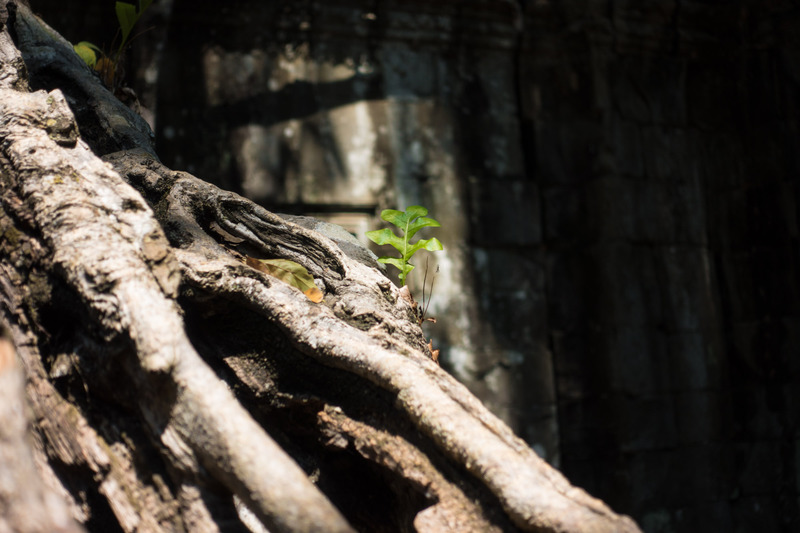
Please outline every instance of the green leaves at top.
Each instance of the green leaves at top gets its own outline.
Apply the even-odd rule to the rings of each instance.
[[[154,0],[138,0],[137,4],[119,1],[115,2],[115,11],[119,26],[120,41],[115,54],[112,56],[95,45],[87,41],[82,41],[72,46],[80,58],[91,68],[100,72],[106,84],[109,88],[113,85],[118,63],[120,62],[123,52],[128,44],[132,30],[146,9],[151,5]],[[115,35],[114,42],[118,39]]]
[[[401,236],[397,235],[389,228],[367,232],[366,236],[378,245],[392,245],[399,253],[401,257],[397,258],[385,256],[378,259],[381,263],[393,265],[400,270],[399,278],[403,287],[406,285],[407,276],[415,267],[408,262],[416,252],[422,249],[430,251],[438,251],[444,248],[437,238],[421,239],[412,244],[411,240],[420,229],[427,227],[441,227],[440,223],[434,219],[426,217],[428,210],[421,206],[409,206],[404,212],[390,209],[383,210],[381,214],[382,219],[394,225],[401,230]]]
[[[118,2],[115,3],[115,10],[122,36],[122,43],[127,42],[128,37],[138,18],[135,5],[124,2]]]
[[[95,45],[87,41],[82,41],[72,46],[79,56],[90,68],[94,68],[98,60],[103,54],[102,50]]]
[[[138,0],[138,8],[134,5],[130,3],[117,1],[115,4],[115,10],[121,33],[121,40],[118,55],[127,43],[128,39],[133,28],[145,10],[149,7],[153,0]]]

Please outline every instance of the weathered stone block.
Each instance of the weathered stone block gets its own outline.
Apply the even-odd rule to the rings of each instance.
[[[668,128],[657,126],[642,126],[642,143],[644,147],[643,155],[648,178],[656,180],[685,180],[692,175],[692,167],[697,164],[696,155],[696,148],[693,143],[695,135],[683,128]]]
[[[718,59],[730,57],[730,52],[741,40],[741,15],[739,10],[731,9],[731,5],[724,2],[697,0],[682,0],[676,19],[679,35],[678,49],[681,54],[692,56]]]
[[[677,481],[674,476],[677,462],[675,452],[671,450],[659,450],[655,451],[641,451],[626,455],[625,467],[628,472],[630,486],[642,487],[642,490],[637,490],[636,500],[642,505],[657,505],[660,498],[670,501],[672,506],[686,502],[675,501],[676,496],[680,499],[680,493],[675,487]]]
[[[731,520],[734,526],[729,530],[733,533],[748,533],[754,531],[794,531],[798,523],[791,516],[783,512],[774,494],[759,495],[739,497],[731,502]]]
[[[622,57],[610,64],[609,73],[615,107],[623,117],[644,124],[672,125],[681,126],[686,124],[685,74],[686,70],[686,61],[680,58]],[[662,43],[652,42],[657,48]]]
[[[701,184],[697,178],[697,172],[686,175],[685,180],[663,183],[667,190],[665,197],[670,206],[670,212],[674,222],[674,240],[680,244],[698,244],[703,245],[707,244],[707,236],[705,198]]]
[[[719,444],[708,445],[665,450],[648,451],[632,454],[627,464],[630,475],[631,486],[645,488],[637,493],[636,498],[641,504],[661,506],[665,500],[671,502],[671,507],[691,506],[729,496],[726,492],[727,483],[719,477],[725,454]]]
[[[475,247],[473,253],[476,276],[488,291],[498,290],[530,292],[542,292],[545,287],[545,272],[538,253],[531,250],[515,250]]]
[[[518,433],[525,441],[529,443],[539,456],[558,469],[560,465],[560,454],[557,410],[554,404],[540,406],[530,405],[528,412],[524,413],[520,418]]]
[[[800,353],[800,318],[788,317],[782,320],[783,331],[785,334],[783,345],[780,347],[787,357],[785,358],[787,365],[787,375],[783,376],[788,383],[792,382],[790,376],[796,376],[800,375],[800,358],[792,355]],[[800,396],[800,387],[796,387],[797,392]]]
[[[625,240],[633,238],[637,232],[637,219],[638,209],[636,195],[638,184],[631,180],[614,177],[605,177],[574,186],[547,187],[543,191],[543,203],[545,232],[546,238],[568,243],[588,243],[603,240]]]
[[[624,327],[606,333],[602,347],[604,359],[608,362],[608,385],[610,390],[640,397],[670,390],[670,377],[668,355],[665,344],[659,340],[661,333],[652,328],[632,327]]]
[[[547,336],[546,319],[546,301],[543,293],[528,293],[521,291],[496,291],[484,299],[483,307],[487,322],[491,327],[495,340],[505,346],[513,347],[516,351],[526,351],[534,344]]]
[[[695,155],[694,161],[699,171],[699,177],[704,186],[707,198],[711,201],[718,192],[738,189],[744,185],[746,175],[741,155],[746,152],[745,140],[734,130],[727,129],[722,131],[714,131],[708,132],[694,130],[691,136],[692,147]]]
[[[538,184],[529,181],[515,180],[491,181],[476,180],[469,183],[469,189],[471,210],[470,214],[471,230],[475,244],[479,246],[527,245],[532,246],[541,242],[541,223]]]
[[[753,186],[785,179],[791,177],[790,170],[793,165],[789,163],[793,158],[793,148],[789,147],[785,141],[783,135],[795,133],[787,131],[778,123],[774,121],[766,124],[760,124],[751,126],[752,131],[748,138],[749,145],[747,155],[744,159],[745,175],[751,178]]]
[[[787,269],[785,265],[800,264],[796,247],[785,246],[775,249],[755,249],[722,256],[719,261],[720,281],[720,290],[723,301],[730,306],[729,319],[734,322],[758,320],[768,315],[789,316],[800,314],[800,287],[791,267]]]
[[[749,239],[749,226],[747,214],[747,192],[743,189],[736,189],[708,193],[708,224],[712,238],[711,244],[717,248],[728,251],[744,250],[753,244]]]
[[[692,391],[704,389],[709,386],[709,374],[708,370],[706,344],[708,340],[704,334],[696,331],[684,331],[675,332],[667,337],[666,342],[667,355],[669,363],[671,378],[671,384],[675,390]]]
[[[722,429],[721,425],[723,421],[723,402],[718,392],[710,391],[678,391],[673,394],[676,411],[678,444],[682,446],[691,445],[697,445],[711,442],[720,438]]]
[[[636,246],[620,242],[608,242],[581,249],[572,249],[553,255],[550,269],[552,291],[560,297],[551,302],[550,317],[551,324],[569,331],[577,327],[590,327],[594,328],[632,326],[640,327],[661,322],[661,316],[665,308],[662,302],[667,295],[658,288],[664,277],[660,258],[649,246]]]
[[[783,469],[787,466],[782,463],[782,457],[780,441],[772,440],[736,444],[734,449],[737,469],[737,485],[744,496],[764,495],[774,489],[774,480],[781,478]]]
[[[735,84],[731,83],[728,73],[736,68],[736,64],[725,64],[721,62],[692,62],[687,65],[686,82],[686,99],[688,110],[688,120],[690,125],[702,129],[724,130],[735,127],[735,110],[740,109],[742,105],[739,92]],[[726,105],[717,105],[721,101],[726,102]]]
[[[646,2],[638,2],[631,0],[611,3],[611,18],[613,22],[615,38],[614,49],[621,54],[630,54],[641,55],[645,52],[652,54],[670,51],[673,47],[671,31],[676,8],[676,0],[657,0]]]
[[[735,532],[731,514],[731,505],[727,498],[722,501],[710,501],[707,497],[696,502],[671,510],[671,528],[662,530],[665,533],[673,533],[695,531],[699,533],[712,532]],[[646,531],[650,531],[646,526],[645,519],[642,524]]]
[[[559,294],[558,298],[549,298],[549,318],[550,328],[556,332],[570,333],[574,331],[580,326],[587,323],[591,314],[591,307],[585,304],[583,296],[589,289],[586,285],[586,271],[590,259],[587,253],[582,249],[567,245],[564,249],[551,251],[547,258],[547,270],[549,290],[554,294]]]
[[[621,450],[625,452],[634,452],[652,450],[660,450],[674,447],[677,442],[677,430],[674,406],[671,395],[665,394],[652,396],[632,398],[628,396],[619,396],[615,398],[616,408],[616,413],[621,419],[617,433]]]
[[[440,88],[436,81],[440,78],[438,70],[438,55],[431,50],[418,47],[412,47],[407,43],[395,43],[390,46],[382,46],[378,51],[378,63],[381,67],[383,82],[393,98],[398,100],[415,101],[421,98],[429,98],[435,95]],[[369,68],[368,62],[365,67]]]
[[[743,374],[739,376],[739,383],[732,406],[736,432],[740,435],[747,435],[748,438],[775,441],[786,435],[789,430],[786,423],[785,412],[773,404],[786,402],[788,398],[783,396],[784,391],[782,386],[778,383],[773,383],[770,391],[764,391],[760,385],[766,378],[764,369],[752,366],[754,361],[744,361],[745,368]]]
[[[581,186],[559,187],[548,187],[543,190],[543,201],[545,236],[549,239],[557,239],[563,242],[589,242],[603,240],[626,240],[651,244],[658,243],[706,244],[707,236],[703,193],[696,182],[645,181],[607,177],[590,181]]]
[[[652,268],[646,249],[622,243],[610,242],[592,246],[588,255],[593,268],[586,273],[588,278],[587,283],[594,288],[590,293],[584,295],[585,300],[594,311],[594,318],[598,324],[608,327],[633,326],[645,326],[651,313],[649,306],[650,301],[646,294],[652,291],[652,287],[645,287],[642,282],[642,277],[648,268]]]
[[[610,130],[610,137],[614,152],[615,170],[624,177],[644,177],[645,169],[643,156],[642,129],[638,123],[615,116],[611,119]]]
[[[609,64],[609,74],[613,101],[616,109],[624,119],[635,121],[641,124],[647,124],[653,121],[652,111],[650,105],[650,96],[644,91],[642,75],[647,66],[640,58],[629,58],[625,57]]]
[[[591,120],[560,119],[556,121],[538,122],[534,124],[535,138],[535,150],[538,171],[535,177],[542,184],[558,183],[563,184],[585,181],[596,175],[596,161],[599,155],[602,142],[606,135],[602,124]]]
[[[544,215],[544,236],[546,240],[558,240],[566,244],[572,244],[582,239],[585,229],[586,212],[585,195],[580,193],[581,187],[571,185],[569,186],[549,186],[542,189],[542,208]]]
[[[580,393],[581,398],[586,391],[573,390],[575,386],[580,386],[583,380],[577,378],[585,375],[588,364],[589,347],[584,336],[579,335],[574,332],[566,332],[558,330],[551,330],[551,340],[553,352],[553,358],[555,370],[558,376],[563,379],[564,388],[559,386],[560,394],[565,395],[568,400],[577,398],[576,393]]]
[[[671,316],[670,327],[680,330],[697,331],[701,328],[714,326],[715,306],[713,289],[715,285],[711,270],[712,266],[708,250],[702,247],[690,246],[669,246],[662,249],[661,256],[663,269],[660,273],[663,285],[671,288],[664,292],[665,316]]]
[[[652,180],[630,183],[631,194],[634,199],[631,208],[631,216],[635,222],[632,226],[630,238],[636,242],[649,243],[662,243],[675,242],[676,226],[681,223],[674,215],[673,208],[673,202],[669,194],[670,185]]]
[[[633,188],[629,186],[629,180],[616,177],[605,177],[587,182],[582,193],[585,206],[586,217],[579,222],[587,239],[591,241],[618,240],[628,239],[632,234],[636,222],[634,218],[635,214]]]
[[[615,433],[620,427],[620,420],[614,416],[612,400],[607,396],[593,396],[591,401],[563,401],[559,397],[559,421],[562,451],[564,455],[580,460],[601,457],[613,456],[618,445],[618,438]]]
[[[513,350],[506,350],[504,355],[512,372],[516,374],[517,397],[519,398],[518,409],[519,413],[530,413],[521,417],[529,419],[549,418],[556,404],[555,384],[552,378],[553,374],[553,366],[552,355],[544,342],[535,342],[523,353]]]

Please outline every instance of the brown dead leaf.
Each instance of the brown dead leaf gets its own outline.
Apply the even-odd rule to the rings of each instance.
[[[440,351],[438,349],[434,350],[432,346],[432,340],[430,340],[428,344],[428,347],[430,351],[432,360],[436,363],[439,364],[439,355]]]
[[[310,300],[315,303],[321,302],[323,298],[323,293],[315,284],[314,280],[305,267],[293,261],[282,259],[259,259],[246,256],[245,261],[248,266],[277,278],[284,282],[297,288]]]

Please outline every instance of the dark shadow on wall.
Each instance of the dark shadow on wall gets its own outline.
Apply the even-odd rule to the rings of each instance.
[[[335,80],[326,79],[326,74],[305,71],[297,73],[301,79],[291,79],[294,74],[287,74],[275,88],[267,88],[269,76],[280,66],[275,63],[284,51],[299,57],[313,55],[317,61],[336,65],[374,63],[368,44],[366,53],[352,54],[338,46],[328,46],[328,41],[352,38],[349,32],[357,31],[366,43],[380,38],[381,22],[362,19],[360,11],[350,21],[352,9],[333,10],[329,20],[319,21],[320,9],[312,2],[256,2],[244,0],[225,2],[175,0],[160,71],[158,98],[157,125],[158,152],[167,163],[193,171],[229,189],[242,192],[237,163],[230,144],[233,129],[256,125],[266,128],[291,120],[308,119],[303,125],[304,132],[322,146],[334,163],[333,178],[343,175],[342,153],[328,139],[325,112],[338,107],[366,100],[384,98],[386,93],[380,73],[355,74],[344,79],[338,73]],[[297,164],[284,149],[280,158],[282,167],[272,174],[275,180],[281,172]],[[324,24],[329,33],[320,36],[310,28]],[[209,78],[218,77],[215,87],[209,87]],[[175,88],[193,88],[183,91]]]
[[[210,119],[216,123],[224,123],[230,127],[254,124],[269,126],[291,120],[304,119],[340,106],[367,100],[381,100],[387,98],[381,77],[377,75],[360,75],[356,74],[344,80],[322,83],[313,83],[305,81],[294,81],[273,92],[261,92],[234,102],[220,104],[209,109]]]

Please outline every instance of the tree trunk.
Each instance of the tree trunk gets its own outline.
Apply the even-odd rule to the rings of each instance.
[[[0,531],[74,531],[78,524],[97,531],[383,531],[639,531],[635,524],[576,487],[543,461],[462,386],[433,362],[410,296],[391,284],[365,250],[308,228],[314,221],[285,219],[189,174],[164,167],[154,152],[147,124],[106,91],[64,40],[21,5],[3,0],[0,48],[0,164],[2,168],[2,210],[0,214],[0,305],[26,380],[24,396],[10,345],[0,353],[2,403],[0,413]],[[317,304],[293,287],[245,264],[248,258],[285,258],[305,266],[325,295]],[[33,427],[29,437],[18,405],[27,400]]]

